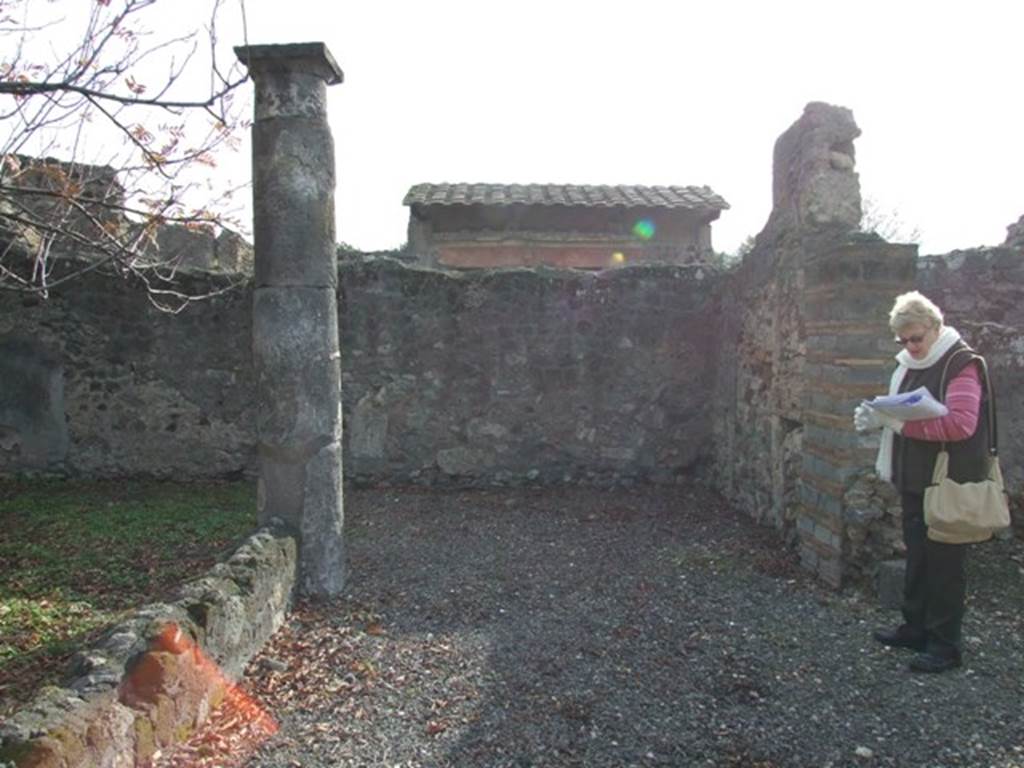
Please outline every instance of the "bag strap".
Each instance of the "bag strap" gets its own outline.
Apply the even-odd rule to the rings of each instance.
[[[957,350],[947,358],[941,377],[939,390],[943,403],[946,398],[946,380],[949,367],[954,357],[962,353],[971,355],[971,360],[979,363],[988,404],[989,450],[990,456],[994,457],[998,455],[998,444],[995,396],[985,359],[971,348],[967,347]],[[942,441],[940,450],[946,451],[946,442]]]

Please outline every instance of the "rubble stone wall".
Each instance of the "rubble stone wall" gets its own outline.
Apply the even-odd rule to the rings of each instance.
[[[548,270],[447,272],[384,261],[345,265],[340,282],[344,398],[347,436],[346,476],[353,480],[438,483],[599,482],[639,479],[670,481],[710,452],[711,418],[708,397],[717,352],[713,333],[720,273],[701,266],[636,267],[597,273]]]
[[[355,481],[479,484],[529,482],[669,481],[711,451],[711,422],[708,398],[717,350],[713,333],[721,273],[704,266],[638,266],[603,273],[545,270],[450,272],[383,259],[342,264],[339,291],[347,476]],[[255,473],[254,385],[250,353],[251,291],[245,287],[170,315],[155,310],[135,286],[89,277],[37,303],[24,304],[10,294],[0,294],[0,345],[25,339],[39,382],[63,382],[44,407],[36,389],[5,390],[2,412],[21,416],[5,419],[0,436],[0,471],[53,470],[91,476],[150,475],[183,478]],[[6,354],[0,362],[6,383],[25,363]]]
[[[793,525],[802,434],[804,334],[800,314],[804,244],[797,238],[781,238],[757,246],[732,276],[723,299],[723,314],[718,328],[720,356],[714,390],[714,459],[707,470],[713,482],[726,496],[760,522],[785,530]]]
[[[254,469],[253,384],[251,372],[251,292],[243,288],[191,305],[174,315],[154,309],[141,288],[92,273],[52,291],[49,300],[28,299],[0,291],[0,349],[20,349],[19,354],[0,354],[0,471],[65,471],[88,476],[146,475],[181,478],[228,476]],[[185,278],[188,288],[202,294],[221,285],[219,278],[203,274]],[[9,383],[31,376],[25,387],[13,388]]]

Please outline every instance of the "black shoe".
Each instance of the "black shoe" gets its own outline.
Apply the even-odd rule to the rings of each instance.
[[[961,659],[959,654],[945,655],[938,655],[933,653],[923,652],[914,656],[909,663],[909,669],[914,672],[929,673],[941,673],[961,666]]]
[[[877,642],[890,647],[906,648],[922,652],[926,650],[926,637],[923,632],[914,631],[905,625],[901,625],[891,630],[879,630],[873,633],[873,637]]]

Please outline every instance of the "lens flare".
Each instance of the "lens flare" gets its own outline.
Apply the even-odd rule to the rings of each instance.
[[[654,222],[650,219],[645,218],[637,221],[632,228],[632,233],[637,237],[643,240],[649,240],[654,236],[656,229]]]
[[[169,622],[153,640],[149,651],[130,673],[124,683],[126,697],[138,696],[148,701],[162,684],[166,684],[160,672],[163,668],[154,656],[169,654],[181,657],[183,664],[192,668],[191,676],[211,691],[223,691],[223,700],[201,727],[188,740],[172,745],[166,745],[154,755],[154,765],[164,768],[186,765],[195,767],[239,765],[256,752],[259,746],[278,731],[278,723],[256,700],[228,677],[199,647],[192,639],[175,624]]]

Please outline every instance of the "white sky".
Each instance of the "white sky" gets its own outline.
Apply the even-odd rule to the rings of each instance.
[[[535,0],[504,2],[466,0],[246,0],[250,44],[325,41],[345,73],[345,83],[331,88],[328,94],[338,169],[338,238],[363,249],[393,248],[404,241],[408,212],[400,203],[409,186],[421,182],[645,184],[708,184],[732,205],[712,227],[716,250],[731,251],[763,227],[771,207],[771,164],[774,139],[801,115],[805,103],[818,100],[851,108],[863,134],[855,146],[863,193],[922,233],[922,254],[1003,242],[1007,226],[1024,213],[1024,54],[1021,47],[1024,5],[1020,0],[807,2]],[[241,43],[232,29],[221,29],[224,42]]]

